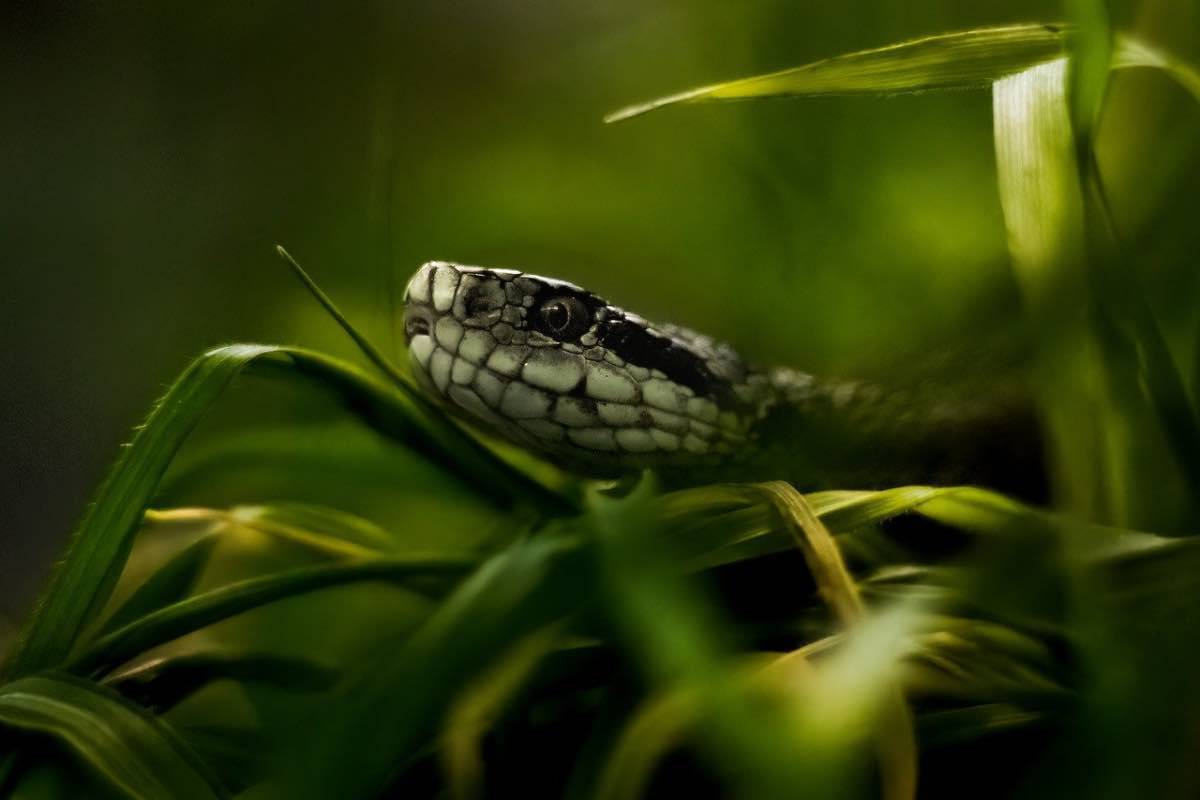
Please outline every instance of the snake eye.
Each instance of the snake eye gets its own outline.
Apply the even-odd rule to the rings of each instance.
[[[538,327],[545,333],[559,340],[567,340],[577,338],[586,331],[590,323],[588,310],[585,304],[577,298],[570,296],[552,298],[541,305],[537,312]]]

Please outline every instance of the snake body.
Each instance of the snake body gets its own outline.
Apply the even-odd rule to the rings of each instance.
[[[1030,418],[1007,403],[916,402],[912,391],[886,391],[876,385],[822,380],[790,368],[758,369],[746,361],[730,346],[684,327],[652,323],[572,283],[513,270],[428,262],[411,279],[404,295],[404,329],[414,373],[423,390],[466,420],[523,447],[574,473],[596,477],[616,477],[635,470],[656,469],[670,485],[724,479],[749,480],[784,478],[806,488],[833,486],[852,488],[916,482],[972,482],[1019,490],[1039,483],[1040,454]]]

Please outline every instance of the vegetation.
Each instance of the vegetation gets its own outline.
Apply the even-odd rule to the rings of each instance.
[[[111,470],[8,658],[0,693],[0,792],[22,797],[206,797],[547,796],[626,798],[680,790],[737,797],[1192,796],[1200,786],[1192,761],[1200,709],[1198,614],[1200,495],[1200,370],[1182,366],[1195,350],[1194,297],[1157,295],[1135,233],[1127,230],[1095,144],[1112,71],[1151,67],[1200,102],[1200,74],[1147,41],[1114,32],[1100,4],[1078,0],[1070,25],[1005,26],[934,37],[678,94],[613,114],[614,122],[672,104],[765,97],[990,89],[999,197],[1013,267],[1035,348],[1029,373],[1053,447],[1056,506],[1038,509],[978,488],[916,486],[803,494],[785,483],[716,485],[663,493],[649,474],[628,492],[581,482],[452,424],[416,391],[403,371],[361,339],[370,367],[295,346],[231,345],[205,352],[172,384]],[[271,424],[217,418],[201,445],[188,443],[234,385],[250,383]],[[232,493],[256,500],[213,504]]]

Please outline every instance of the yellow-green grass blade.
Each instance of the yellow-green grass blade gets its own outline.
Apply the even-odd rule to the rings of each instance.
[[[439,554],[425,557],[382,558],[304,568],[242,581],[191,597],[155,611],[95,640],[68,662],[68,669],[77,674],[102,673],[125,662],[150,649],[231,617],[280,600],[331,587],[367,581],[387,582],[412,589],[418,579],[432,577],[458,577],[467,573],[478,563],[474,557],[458,557]]]
[[[483,755],[484,736],[531,678],[537,668],[559,642],[562,625],[555,623],[528,635],[516,642],[498,659],[497,663],[462,690],[449,709],[441,736],[441,761],[454,798],[474,798],[482,796],[485,774],[485,763]]]
[[[231,345],[211,351],[196,360],[170,388],[113,467],[75,535],[12,656],[5,673],[13,678],[63,663],[83,629],[103,607],[121,573],[143,513],[169,463],[200,419],[238,375],[250,369],[291,377],[301,376],[313,379],[337,393],[354,415],[381,433],[416,450],[459,479],[470,490],[503,508],[525,503],[543,510],[569,508],[567,501],[520,474],[439,415],[432,414],[351,365],[310,351],[267,345]]]
[[[996,82],[993,90],[995,139],[999,190],[1015,272],[1045,344],[1039,381],[1057,459],[1058,492],[1065,506],[1096,519],[1129,525],[1128,496],[1136,491],[1139,478],[1129,450],[1149,446],[1161,430],[1166,455],[1173,456],[1193,497],[1200,489],[1200,421],[1189,403],[1184,379],[1173,360],[1115,227],[1091,141],[1109,67],[1161,67],[1194,92],[1195,71],[1131,37],[1118,37],[1110,48],[1102,14],[1084,9],[1085,24],[1072,41],[1082,55],[1080,62],[1057,59]]]
[[[164,526],[205,524],[209,526],[204,534],[165,561],[114,611],[105,619],[99,629],[99,634],[107,634],[157,610],[183,599],[190,594],[208,562],[213,550],[223,536],[234,534],[240,529],[252,530],[304,549],[325,558],[364,559],[395,552],[396,541],[373,523],[346,512],[302,504],[285,504],[265,506],[239,506],[231,509],[187,508],[146,511],[146,520],[151,526],[150,535],[161,536],[166,533]]]
[[[169,797],[184,800],[209,800],[226,796],[225,792],[198,757],[166,723],[124,699],[114,691],[77,678],[55,674],[40,674],[19,679],[0,687],[0,726],[51,737],[72,751],[90,771],[121,794],[141,800],[156,800]]]
[[[844,54],[787,70],[700,87],[625,108],[610,114],[605,120],[611,122],[627,119],[661,107],[681,103],[788,96],[814,96],[836,94],[889,94],[946,89],[985,88],[996,80],[1061,56],[1064,37],[1060,26],[1048,24],[1023,24],[934,35],[884,47]]]
[[[844,54],[781,71],[699,87],[623,108],[606,116],[606,122],[622,121],[668,105],[778,97],[864,94],[885,95],[941,90],[985,89],[1000,80],[1040,64],[1063,58],[1065,46],[1074,39],[1074,32],[1058,24],[1036,23],[983,28],[929,36],[887,46]],[[1194,68],[1162,51],[1130,36],[1120,36],[1114,40],[1111,61],[1114,67],[1156,67],[1168,72],[1191,92],[1200,98],[1200,76]],[[1093,62],[1105,62],[1090,17],[1084,30],[1085,51],[1089,59],[1084,103],[1094,111],[1098,96]]]

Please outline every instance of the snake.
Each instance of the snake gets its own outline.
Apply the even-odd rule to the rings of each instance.
[[[732,346],[686,327],[650,321],[568,281],[515,270],[430,261],[418,268],[403,295],[403,330],[413,373],[422,392],[471,426],[516,445],[569,472],[590,478],[613,478],[652,469],[668,484],[783,479],[809,491],[824,488],[881,488],[889,485],[976,483],[1030,497],[1039,494],[1045,481],[1039,425],[1027,405],[999,395],[962,402],[935,389],[889,388],[870,382],[821,378],[791,367],[759,367],[743,358]]]

